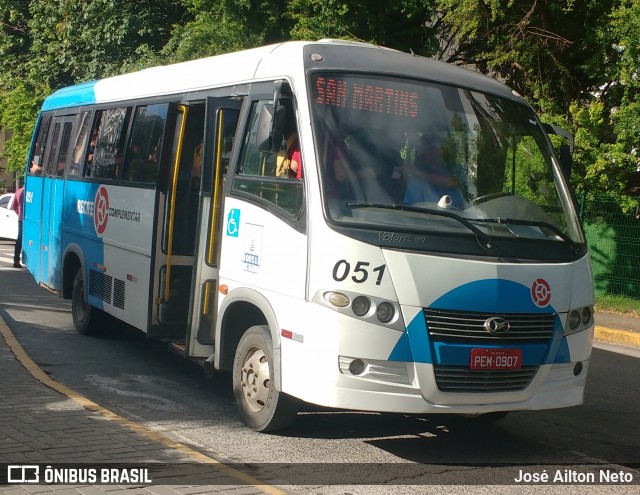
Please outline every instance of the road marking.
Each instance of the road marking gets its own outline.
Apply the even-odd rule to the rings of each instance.
[[[100,414],[107,419],[128,428],[169,448],[175,449],[199,462],[212,465],[216,469],[234,478],[260,489],[264,492],[273,495],[286,495],[286,493],[270,485],[266,484],[219,461],[203,454],[183,444],[114,413],[51,378],[31,359],[11,331],[0,314],[0,333],[16,358],[33,377],[44,385],[64,395],[86,409]]]

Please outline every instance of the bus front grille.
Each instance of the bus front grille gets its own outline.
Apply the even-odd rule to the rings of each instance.
[[[502,392],[519,391],[525,389],[530,383],[538,370],[538,366],[523,366],[520,370],[506,371],[474,371],[464,366],[456,366],[434,365],[434,369],[437,386],[440,391],[465,393],[472,392]]]
[[[423,311],[431,340],[440,342],[455,341],[464,341],[475,340],[479,342],[495,342],[499,341],[528,342],[536,343],[548,341],[552,336],[555,318],[553,313],[534,314],[522,313],[489,313],[437,310],[425,308]],[[498,319],[509,324],[509,329],[501,333],[492,333],[484,326],[490,319]]]

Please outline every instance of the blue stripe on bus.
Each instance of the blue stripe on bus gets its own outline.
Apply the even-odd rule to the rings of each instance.
[[[89,270],[102,271],[101,267],[105,265],[105,247],[103,239],[96,235],[93,214],[81,213],[79,206],[79,201],[93,203],[100,184],[77,181],[67,181],[64,199],[63,212],[65,229],[64,238],[65,246],[73,242],[80,246],[85,258],[85,290],[90,293]],[[88,299],[91,305],[104,310],[104,302],[100,298],[89,294]]]
[[[95,234],[93,215],[81,214],[78,207],[78,200],[94,203],[96,193],[100,184],[77,181],[64,181],[60,179],[28,176],[26,190],[30,198],[25,204],[25,217],[23,225],[24,249],[25,264],[38,283],[42,283],[52,288],[60,289],[60,264],[66,248],[71,242],[80,246],[85,257],[85,281],[89,280],[88,276],[91,269],[100,271],[99,267],[105,264],[104,241]],[[89,296],[90,303],[99,308],[104,308],[104,303],[99,297]],[[63,197],[62,187],[67,188]],[[89,289],[88,281],[84,288]],[[61,204],[62,211],[58,210]]]
[[[559,317],[555,317],[551,341],[546,344],[516,344],[502,345],[478,343],[472,344],[430,343],[424,312],[419,312],[407,326],[407,333],[400,338],[389,356],[389,360],[423,363],[434,363],[452,365],[469,365],[471,348],[518,348],[523,350],[523,365],[533,365],[571,362],[569,349]],[[555,313],[555,309],[550,306],[541,309],[532,302],[530,288],[512,281],[497,279],[489,279],[471,282],[449,291],[428,307],[432,309],[492,313]]]
[[[62,89],[52,94],[44,101],[41,112],[75,106],[87,105],[96,103],[96,99],[94,90],[95,86],[98,81],[90,81],[85,83]]]
[[[471,282],[456,288],[443,295],[429,306],[430,309],[452,310],[476,312],[505,313],[556,313],[551,306],[540,308],[533,303],[531,296],[530,288],[509,280],[497,279],[487,279]]]

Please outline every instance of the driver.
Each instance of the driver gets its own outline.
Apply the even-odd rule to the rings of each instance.
[[[408,175],[404,198],[404,204],[411,204],[425,202],[437,203],[445,196],[449,196],[453,207],[463,208],[464,201],[458,185],[458,179],[450,174],[445,167],[440,140],[438,135],[421,135],[415,150],[415,158],[413,166],[408,166]]]

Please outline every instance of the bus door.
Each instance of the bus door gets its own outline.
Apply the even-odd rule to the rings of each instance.
[[[192,284],[192,277],[198,218],[198,205],[201,175],[205,114],[205,101],[171,104],[176,113],[175,118],[168,119],[173,125],[168,131],[164,142],[174,143],[166,157],[168,164],[161,172],[153,271],[153,304],[148,336],[184,338],[186,333]]]
[[[199,205],[199,222],[197,232],[196,260],[194,264],[194,272],[195,286],[186,352],[193,357],[208,357],[211,353],[211,347],[214,342],[215,319],[217,307],[219,251],[221,243],[220,220],[223,192],[223,182],[228,169],[242,101],[217,98],[207,98],[207,105],[204,150],[204,163]]]
[[[40,282],[50,288],[59,291],[62,285],[59,276],[54,275],[61,273],[61,267],[56,265],[61,263],[61,234],[64,181],[64,172],[68,156],[73,126],[76,116],[53,117],[51,139],[43,170],[43,181],[40,246]]]

